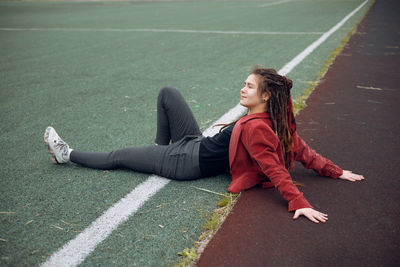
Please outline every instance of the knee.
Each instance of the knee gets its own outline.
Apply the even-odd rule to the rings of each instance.
[[[174,96],[180,93],[179,92],[176,88],[170,86],[166,86],[161,88],[158,97],[160,99],[164,99],[171,96]]]

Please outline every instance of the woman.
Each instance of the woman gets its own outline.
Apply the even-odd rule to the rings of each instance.
[[[135,171],[155,174],[175,180],[187,180],[223,174],[230,170],[233,179],[227,191],[238,193],[259,184],[265,187],[275,186],[289,203],[289,211],[295,211],[294,220],[303,215],[315,223],[328,221],[327,214],[314,210],[294,184],[288,172],[294,160],[301,161],[306,168],[311,168],[322,175],[353,181],[361,181],[364,177],[341,169],[309,148],[297,135],[290,94],[292,81],[278,74],[275,70],[258,68],[253,70],[246,80],[241,92],[240,104],[248,108],[248,114],[235,122],[224,126],[221,132],[212,137],[203,137],[191,111],[179,91],[170,87],[164,87],[159,93],[157,105],[157,126],[156,145],[150,146],[125,148],[108,153],[74,151],[60,138],[51,126],[46,129],[44,139],[52,160],[56,164],[71,162],[87,167],[101,169],[129,168]]]

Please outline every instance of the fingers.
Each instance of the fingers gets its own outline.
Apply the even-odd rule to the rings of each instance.
[[[349,180],[354,182],[355,181],[360,181],[364,179],[365,178],[361,175],[356,174],[352,173],[349,175]]]
[[[298,215],[303,215],[313,222],[316,223],[322,222],[325,223],[328,219],[328,215],[324,213],[320,212],[310,208],[303,208],[305,209],[300,209],[296,210],[295,214],[293,218],[294,219],[296,219],[300,216]]]
[[[348,180],[353,182],[358,181],[364,180],[365,179],[363,175],[356,174],[351,171],[344,170],[342,176],[339,177],[342,179]]]
[[[323,222],[324,224],[328,219],[328,215],[323,213],[321,213],[317,211],[315,211],[315,212],[309,215],[306,215],[306,217],[315,223]]]
[[[356,180],[357,181],[365,179],[364,178],[364,176],[362,175],[360,175],[352,173],[352,175],[355,181]]]
[[[316,217],[319,221],[324,222],[326,222],[328,219],[328,215],[323,213],[320,213],[319,211],[319,213]]]
[[[310,215],[306,215],[306,217],[310,220],[315,223],[319,223],[319,221],[317,219]]]

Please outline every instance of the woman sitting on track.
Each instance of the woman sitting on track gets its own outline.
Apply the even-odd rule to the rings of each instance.
[[[293,160],[300,161],[307,168],[311,168],[321,175],[353,181],[365,179],[360,175],[354,174],[350,171],[344,171],[311,149],[307,145],[297,134],[290,93],[292,81],[270,69],[257,68],[248,76],[240,93],[240,104],[248,108],[248,113],[236,122],[224,126],[220,132],[212,137],[203,137],[191,110],[178,90],[170,87],[163,87],[158,95],[157,110],[157,132],[155,141],[157,145],[125,148],[108,153],[92,152],[84,152],[73,150],[60,138],[51,126],[46,129],[44,139],[52,160],[56,164],[71,162],[95,169],[106,169],[127,168],[135,171],[155,174],[175,180],[188,180],[223,174],[230,170],[233,179],[227,191],[238,193],[259,184],[265,187],[276,187],[289,204],[289,211],[295,211],[293,219],[303,215],[315,223],[328,221],[327,214],[314,210],[294,184],[288,171],[292,166]]]

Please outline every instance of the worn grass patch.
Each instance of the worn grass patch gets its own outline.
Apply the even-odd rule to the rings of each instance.
[[[197,189],[201,190],[216,194],[221,195],[221,199],[219,201],[216,205],[218,208],[216,209],[208,215],[208,218],[203,226],[204,232],[200,235],[199,240],[195,242],[194,247],[190,248],[186,248],[182,251],[177,254],[181,257],[180,258],[179,262],[173,265],[173,267],[182,267],[193,266],[194,264],[199,258],[201,254],[204,250],[206,246],[221,226],[224,221],[232,209],[238,198],[241,194],[223,194],[214,192],[200,188]]]

